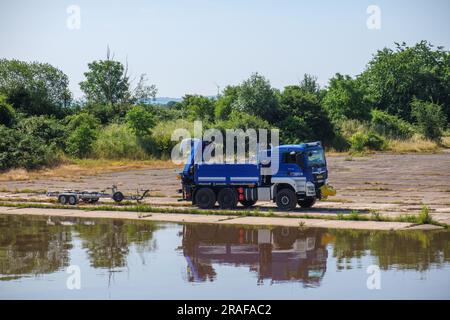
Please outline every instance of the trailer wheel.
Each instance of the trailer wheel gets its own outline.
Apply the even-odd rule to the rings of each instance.
[[[292,210],[296,207],[297,201],[296,195],[294,191],[290,189],[286,188],[279,191],[276,196],[276,203],[278,208],[284,210],[288,210],[286,211]]]
[[[312,198],[307,198],[303,200],[299,200],[298,203],[300,207],[304,208],[308,208],[312,207],[315,203],[316,202],[316,198],[314,198],[310,197]]]
[[[68,198],[64,195],[60,195],[58,198],[58,202],[63,205],[67,204],[68,200]]]
[[[68,198],[68,203],[71,205],[76,205],[78,201],[77,197],[73,195],[70,195]]]
[[[221,209],[232,209],[236,208],[238,202],[238,198],[237,194],[235,190],[230,188],[225,188],[221,190],[220,190],[218,194],[218,202]]]
[[[239,202],[242,204],[240,205],[242,205],[246,208],[248,208],[254,205],[257,202],[254,200],[243,200]]]
[[[197,204],[199,208],[204,209],[209,209],[213,208],[216,201],[216,196],[213,190],[209,188],[202,188],[196,192],[195,199]]]
[[[118,191],[116,191],[113,195],[112,197],[115,202],[121,202],[124,198],[124,196],[122,192]]]

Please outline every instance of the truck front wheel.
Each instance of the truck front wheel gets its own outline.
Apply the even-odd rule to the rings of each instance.
[[[196,192],[195,199],[196,203],[200,209],[209,209],[213,208],[216,201],[216,197],[214,192],[212,189],[208,188],[202,188]]]
[[[286,211],[292,210],[296,207],[297,201],[296,195],[294,191],[286,188],[279,191],[276,196],[276,203],[278,208],[284,210],[288,210]]]
[[[316,198],[306,198],[306,199],[298,201],[299,206],[303,208],[308,208],[312,207],[315,203],[316,202]]]

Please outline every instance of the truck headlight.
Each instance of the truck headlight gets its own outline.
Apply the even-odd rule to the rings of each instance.
[[[316,195],[315,188],[314,184],[310,182],[307,182],[306,185],[306,195],[309,196],[314,196]]]

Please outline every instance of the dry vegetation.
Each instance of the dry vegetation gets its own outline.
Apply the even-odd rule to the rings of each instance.
[[[392,152],[398,153],[415,152],[439,152],[442,148],[442,147],[446,148],[450,148],[450,137],[448,136],[442,138],[442,142],[440,144],[434,141],[428,140],[421,137],[416,135],[411,138],[406,140],[388,140],[388,150]]]
[[[141,169],[145,168],[152,169],[163,169],[174,168],[178,167],[169,160],[159,160],[155,159],[151,160],[127,160],[129,159],[119,160],[91,159],[83,159],[81,160],[68,160],[56,167],[37,170],[13,169],[0,174],[0,181],[22,181],[43,178],[50,178],[54,177],[61,178],[66,178],[83,175],[86,176],[90,176],[108,172],[125,171],[135,169]]]

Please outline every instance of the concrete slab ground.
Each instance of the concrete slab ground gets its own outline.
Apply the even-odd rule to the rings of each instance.
[[[240,217],[240,216],[181,214],[153,213],[146,213],[140,218],[138,212],[110,211],[90,211],[74,209],[51,209],[29,208],[22,208],[0,207],[0,214],[21,215],[49,216],[68,217],[91,218],[125,219],[153,221],[183,223],[213,223],[239,225],[270,226],[301,227],[333,228],[342,229],[384,230],[406,230],[411,228],[414,224],[399,222],[350,221],[341,221],[318,219],[283,218],[279,217]],[[415,229],[422,226],[416,226]]]

